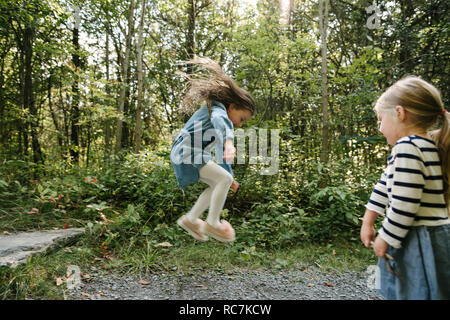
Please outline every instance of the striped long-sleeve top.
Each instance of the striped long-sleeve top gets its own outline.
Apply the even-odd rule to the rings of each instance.
[[[433,141],[416,135],[400,138],[393,148],[387,162],[387,166],[380,179],[376,185],[366,206],[367,209],[374,211],[385,217],[378,233],[391,247],[400,248],[403,240],[411,227],[421,225],[432,226],[449,224],[448,213],[444,198],[443,179],[441,165],[436,145]]]

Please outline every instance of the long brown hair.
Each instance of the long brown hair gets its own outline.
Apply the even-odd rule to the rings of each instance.
[[[194,74],[178,73],[188,79],[188,88],[186,93],[182,102],[182,110],[187,113],[191,113],[193,110],[197,109],[200,103],[206,102],[211,115],[211,105],[212,101],[218,101],[224,104],[227,109],[230,104],[234,104],[236,109],[245,109],[250,110],[253,116],[256,110],[256,106],[254,101],[250,94],[245,90],[237,85],[233,79],[226,75],[222,68],[218,63],[207,57],[196,57],[196,58],[183,62],[187,64],[198,65],[209,71],[205,74],[200,72]]]
[[[439,90],[431,84],[421,78],[414,76],[408,76],[396,82],[381,95],[376,104],[375,109],[390,110],[395,110],[395,106],[401,106],[411,113],[413,122],[416,127],[429,131],[432,138],[435,142],[437,146],[442,166],[442,171],[444,183],[445,200],[448,207],[450,202],[450,190],[449,186],[450,176],[450,113],[445,111]],[[430,131],[434,127],[439,123],[441,123],[440,128]]]

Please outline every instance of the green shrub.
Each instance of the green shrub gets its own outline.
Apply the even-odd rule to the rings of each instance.
[[[105,241],[113,247],[132,237],[152,237],[175,241],[182,234],[175,224],[176,219],[190,209],[206,185],[199,183],[188,186],[183,193],[178,187],[170,161],[168,152],[144,151],[138,154],[124,154],[108,158],[102,167],[84,168],[55,166],[46,168],[45,175],[29,180],[15,170],[26,165],[22,162],[9,162],[0,172],[0,204],[2,208],[16,208],[16,220],[20,221],[21,229],[61,227],[67,223],[71,226],[89,226],[94,240]],[[359,221],[364,211],[364,206],[379,175],[374,168],[352,170],[349,158],[324,165],[311,159],[292,160],[293,154],[301,154],[293,149],[280,164],[279,173],[271,176],[259,175],[260,165],[234,166],[235,176],[242,186],[237,196],[230,191],[223,215],[236,227],[239,241],[248,246],[281,247],[294,246],[303,240],[326,241],[336,238],[356,239],[359,232]],[[36,209],[35,214],[26,213]]]
[[[364,205],[368,199],[374,183],[378,174],[366,174],[365,179],[349,175],[347,162],[335,162],[325,167],[320,163],[310,162],[304,164],[300,171],[290,169],[289,174],[282,173],[273,177],[260,176],[255,169],[246,174],[240,195],[236,197],[236,203],[227,203],[227,208],[245,208],[243,215],[238,212],[233,222],[238,225],[240,239],[251,245],[258,245],[268,247],[276,247],[291,246],[304,240],[325,241],[342,238],[349,239],[358,239],[360,220],[364,212]],[[321,187],[325,176],[327,184]]]

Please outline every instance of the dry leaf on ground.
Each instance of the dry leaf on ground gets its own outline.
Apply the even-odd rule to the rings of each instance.
[[[55,279],[56,281],[56,285],[59,286],[65,282],[67,280],[63,279],[65,278],[59,277]]]
[[[154,246],[158,247],[172,247],[173,245],[168,242],[161,242],[163,243],[159,243]]]

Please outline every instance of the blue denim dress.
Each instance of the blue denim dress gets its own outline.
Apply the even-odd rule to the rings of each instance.
[[[216,158],[217,163],[226,170],[233,176],[231,165],[223,161],[223,144],[228,139],[234,139],[234,129],[232,121],[228,118],[227,111],[224,105],[217,101],[212,101],[211,116],[206,105],[195,112],[185,125],[176,138],[171,149],[171,163],[174,169],[179,187],[183,189],[190,184],[199,181],[199,171],[207,162]],[[215,157],[211,151],[215,149]]]
[[[378,264],[379,278],[379,285],[378,292],[387,299],[392,300],[446,300],[450,299],[450,224],[438,226],[424,226],[412,227],[408,233],[402,244],[402,248],[398,248],[388,247],[388,253],[395,259],[392,261],[379,258]],[[386,260],[389,263],[391,270],[387,269]]]

